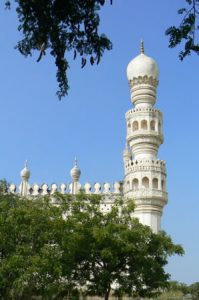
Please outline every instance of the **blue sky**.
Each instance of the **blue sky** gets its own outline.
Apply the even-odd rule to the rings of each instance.
[[[82,173],[81,182],[112,182],[123,179],[123,172],[122,153],[125,142],[126,125],[124,116],[126,111],[131,108],[130,97],[126,75],[126,67],[129,61],[139,53],[140,38],[144,38],[146,54],[153,57],[158,63],[160,71],[160,81],[156,106],[163,112],[164,120],[164,135],[165,141],[159,152],[159,158],[167,160],[167,164],[169,201],[163,216],[163,227],[176,243],[181,243],[185,248],[185,256],[171,258],[167,269],[171,274],[171,279],[189,283],[199,280],[199,262],[198,258],[199,248],[199,198],[198,193],[199,145],[198,136],[199,126],[198,111],[199,107],[198,96],[198,75],[199,57],[193,55],[189,57],[182,63],[178,58],[178,49],[168,49],[168,38],[164,35],[165,29],[171,25],[178,24],[179,18],[176,11],[184,4],[184,0],[176,1],[149,1],[115,0],[111,7],[108,1],[101,13],[101,32],[105,32],[113,42],[113,51],[106,52],[100,65],[91,67],[80,68],[80,59],[74,61],[70,59],[70,69],[68,73],[70,88],[69,95],[63,101],[59,102],[55,94],[57,88],[54,62],[48,54],[40,63],[36,63],[38,53],[34,53],[32,58],[25,59],[13,48],[20,36],[17,30],[17,19],[14,11],[4,11],[2,2],[0,8],[1,44],[0,75],[0,118],[1,134],[0,157],[0,178],[6,178],[9,182],[20,183],[20,171],[24,164],[25,159],[28,159],[31,172],[30,183],[58,183],[70,181],[70,170],[73,165],[74,157],[77,156]]]

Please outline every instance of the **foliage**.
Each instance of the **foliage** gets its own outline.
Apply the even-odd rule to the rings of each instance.
[[[165,291],[159,296],[158,297],[156,300],[183,300],[184,298],[183,299],[184,294],[179,290],[167,290]]]
[[[199,42],[197,36],[197,35],[199,28],[198,20],[199,12],[199,0],[185,0],[186,4],[187,4],[186,7],[181,8],[178,10],[178,14],[183,16],[181,22],[178,27],[174,26],[169,27],[166,31],[166,35],[170,36],[169,37],[169,47],[173,48],[180,44],[184,44],[184,49],[179,53],[179,57],[182,61],[186,56],[191,54],[191,52],[196,52],[194,53],[199,54]]]
[[[196,282],[190,285],[186,285],[186,284],[175,281],[170,281],[168,285],[168,286],[157,299],[158,300],[183,300],[198,300],[199,298],[199,282]]]
[[[18,43],[16,47],[22,55],[26,57],[32,54],[34,50],[38,50],[40,54],[38,61],[46,54],[46,50],[49,50],[51,55],[54,57],[57,68],[57,79],[59,86],[57,93],[59,100],[66,95],[69,89],[67,75],[69,64],[66,55],[69,51],[73,51],[75,59],[78,53],[81,58],[82,67],[84,67],[88,59],[91,65],[95,63],[99,63],[105,50],[109,50],[113,47],[110,41],[104,34],[99,34],[99,25],[100,23],[99,12],[106,0],[64,0],[27,0],[29,1],[18,0],[12,1],[16,3],[16,10],[18,17],[19,24],[18,29],[22,34],[22,38]],[[10,8],[11,0],[5,0],[6,8]]]
[[[194,282],[196,283],[191,284],[189,288],[190,294],[192,295],[192,299],[194,300],[198,300],[199,298],[199,282]]]
[[[189,293],[189,288],[187,284],[186,286],[186,284],[175,281],[170,281],[169,283],[168,290],[171,291],[180,291],[184,294],[182,295],[185,295]]]
[[[76,196],[58,194],[54,197],[25,199],[12,194],[0,193],[0,299],[33,299],[38,296],[42,299],[60,299],[77,297],[78,292],[85,294],[102,296],[107,300],[111,289],[118,296],[125,294],[137,296],[149,296],[153,295],[166,286],[169,275],[163,270],[169,255],[183,253],[181,246],[173,244],[171,240],[165,233],[153,234],[148,226],[144,226],[132,217],[132,205],[125,205],[121,199],[116,200],[112,210],[104,214],[100,209],[103,199],[96,195],[88,195],[80,194]]]
[[[44,299],[51,299],[51,294],[55,294],[59,288],[61,270],[60,269],[61,250],[57,241],[59,238],[59,230],[63,221],[61,216],[61,212],[59,208],[51,205],[47,199],[34,199],[34,201],[23,199],[11,194],[1,194],[0,197],[0,283],[0,299],[32,299],[31,295],[40,295]]]

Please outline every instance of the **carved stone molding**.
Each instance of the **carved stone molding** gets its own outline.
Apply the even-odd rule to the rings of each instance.
[[[144,77],[140,76],[136,78],[133,78],[133,80],[129,80],[129,84],[130,88],[132,86],[144,84],[148,84],[154,86],[155,88],[157,87],[159,82],[157,82],[159,81],[153,78],[154,77],[142,76]]]

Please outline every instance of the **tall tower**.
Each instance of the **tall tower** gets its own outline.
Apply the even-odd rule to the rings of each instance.
[[[130,89],[131,101],[134,107],[126,113],[127,134],[126,139],[126,146],[123,155],[125,177],[124,180],[124,197],[133,199],[135,203],[135,217],[139,218],[140,222],[151,227],[153,231],[157,233],[161,228],[161,219],[163,208],[167,202],[166,181],[166,172],[165,161],[158,159],[157,157],[159,146],[163,143],[162,122],[162,113],[154,107],[156,100],[156,90],[158,83],[158,76],[159,74],[158,67],[155,61],[144,53],[144,45],[141,41],[141,47],[140,54],[129,63],[127,69],[127,75]]]

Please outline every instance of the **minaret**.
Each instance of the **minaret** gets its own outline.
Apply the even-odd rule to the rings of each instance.
[[[158,67],[155,61],[144,53],[144,45],[142,40],[140,54],[129,63],[127,69],[127,75],[130,89],[131,101],[134,107],[126,113],[127,132],[126,143],[126,147],[123,155],[125,175],[124,182],[124,197],[133,199],[135,203],[135,217],[139,218],[140,222],[151,227],[154,232],[158,232],[161,228],[161,219],[163,208],[167,202],[166,183],[166,174],[165,161],[159,160],[157,157],[159,146],[163,143],[162,124],[162,113],[154,107],[156,100],[156,90],[158,83],[158,76],[159,74]]]

